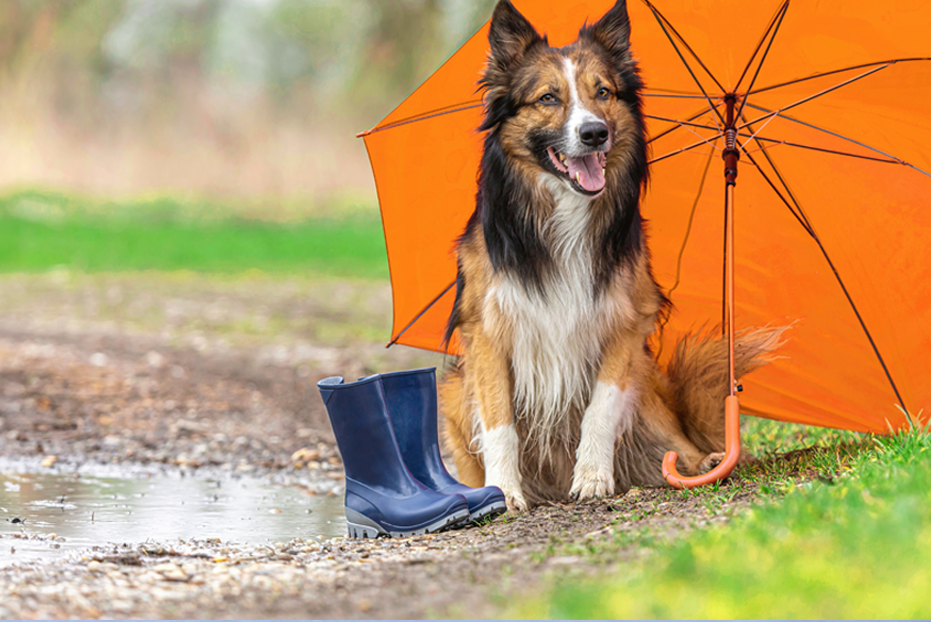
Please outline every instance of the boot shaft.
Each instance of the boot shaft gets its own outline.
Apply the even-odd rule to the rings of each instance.
[[[387,410],[383,388],[379,377],[375,376],[345,384],[342,377],[332,377],[322,380],[318,384],[333,430],[342,459],[347,479],[362,483],[376,490],[390,491],[394,494],[411,495],[423,489],[422,485],[414,479],[402,460],[400,450]]]
[[[381,378],[390,419],[404,462],[416,479],[429,486],[439,488],[455,482],[443,465],[438,440],[436,374],[435,367],[383,374]]]

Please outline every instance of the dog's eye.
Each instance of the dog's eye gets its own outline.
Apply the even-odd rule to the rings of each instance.
[[[606,87],[601,87],[597,92],[597,98],[604,101],[609,99],[612,94],[610,90]]]
[[[541,103],[549,105],[554,105],[558,103],[558,99],[551,93],[547,93],[540,97],[538,101]]]

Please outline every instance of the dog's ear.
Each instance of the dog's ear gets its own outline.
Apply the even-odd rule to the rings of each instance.
[[[626,0],[617,0],[616,5],[596,23],[582,29],[579,36],[586,36],[603,47],[610,54],[615,66],[619,68],[631,60],[630,51],[630,22],[627,10]]]
[[[491,50],[490,61],[503,71],[510,68],[515,62],[519,61],[532,46],[543,40],[531,24],[513,5],[509,0],[500,0],[496,6],[492,17],[489,35]]]

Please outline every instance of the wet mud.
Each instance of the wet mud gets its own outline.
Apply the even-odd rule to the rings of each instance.
[[[44,468],[34,461],[0,461],[0,489],[3,497],[0,516],[9,526],[0,537],[0,543],[10,542],[10,546],[0,546],[0,568],[25,562],[67,559],[71,554],[110,543],[212,539],[243,544],[273,544],[297,537],[310,540],[343,536],[346,529],[338,483],[325,492],[309,488],[295,477],[259,477],[200,469],[191,471],[106,465],[77,468]]]

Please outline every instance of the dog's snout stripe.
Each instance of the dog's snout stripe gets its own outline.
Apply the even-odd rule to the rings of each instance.
[[[604,119],[596,115],[585,106],[579,93],[577,79],[577,66],[571,58],[565,57],[564,62],[564,72],[569,88],[570,99],[569,97],[570,112],[565,129],[565,137],[568,147],[567,151],[574,153],[586,152],[588,148],[582,143],[580,133],[581,129],[585,124],[594,122],[604,124]]]

